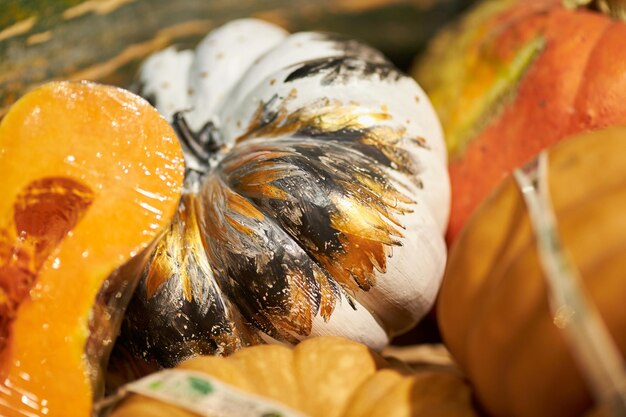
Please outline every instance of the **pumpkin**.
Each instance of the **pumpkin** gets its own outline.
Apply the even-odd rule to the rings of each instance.
[[[453,196],[448,240],[452,241],[476,207],[515,168],[543,149],[574,133],[597,129],[626,122],[623,103],[626,98],[626,83],[623,75],[626,71],[626,24],[586,7],[570,7],[566,5],[590,1],[544,0],[484,1],[453,27],[436,38],[413,72],[431,98],[444,126],[450,158],[450,173]],[[613,6],[617,14],[623,1],[608,0],[590,3]]]
[[[442,24],[458,14],[471,0],[440,0],[425,2],[418,0],[337,1],[333,0],[281,0],[237,2],[225,2],[221,0],[179,0],[175,2],[165,2],[160,0],[104,1],[82,0],[11,0],[2,2],[7,6],[0,8],[0,82],[0,116],[4,115],[12,103],[34,86],[51,79],[91,80],[126,87],[130,84],[139,63],[150,54],[174,43],[192,44],[198,42],[206,32],[237,17],[255,16],[278,24],[290,30],[317,30],[336,31],[364,39],[382,49],[401,62],[406,62]]]
[[[626,313],[623,307],[625,257],[623,244],[626,234],[623,212],[626,207],[626,166],[624,159],[626,129],[622,127],[588,133],[562,142],[548,152],[547,183],[562,244],[582,277],[582,287],[592,306],[596,306],[613,342],[604,343],[599,330],[592,337],[576,328],[572,320],[591,321],[590,309],[571,303],[554,303],[554,308],[549,309],[549,299],[561,293],[548,291],[545,279],[548,270],[541,266],[536,237],[520,188],[511,177],[479,208],[453,246],[439,299],[438,316],[443,337],[452,354],[475,387],[477,396],[489,413],[496,416],[578,416],[589,410],[593,403],[590,390],[597,389],[610,395],[611,381],[603,376],[600,381],[592,379],[594,372],[602,376],[603,364],[611,358],[611,350],[606,347],[590,366],[593,372],[588,373],[582,360],[598,344],[615,345],[619,352],[617,364],[626,351]],[[623,365],[611,366],[614,372],[621,372]],[[557,248],[561,245],[554,240],[551,246]]]
[[[198,391],[205,392],[205,398],[213,396],[216,409],[206,401],[202,407],[201,392],[196,398],[201,415],[241,415],[252,408],[259,413],[246,415],[271,415],[323,417],[428,416],[478,416],[472,407],[470,389],[463,379],[451,369],[426,370],[412,373],[406,366],[402,371],[394,369],[384,359],[361,344],[337,337],[321,337],[307,340],[292,349],[277,345],[256,346],[243,349],[229,357],[199,357],[183,362],[177,369],[183,377],[198,378],[195,383],[197,389],[184,399],[189,399]],[[162,385],[155,391],[136,389],[145,395],[132,395],[110,417],[157,417],[166,416],[189,417],[196,415],[182,407],[184,394],[177,395],[179,401],[173,400],[167,386]],[[220,382],[226,384],[227,394],[213,394],[213,386]],[[147,386],[161,380],[158,374],[133,387]],[[218,405],[214,398],[224,395],[221,399],[230,401]],[[203,375],[215,378],[206,380]]]
[[[182,152],[172,128],[146,101],[124,90],[94,84],[58,82],[44,85],[19,99],[0,123],[0,304],[0,412],[2,416],[85,416],[90,414],[92,399],[102,394],[103,371],[113,340],[117,334],[125,305],[129,301],[155,237],[173,218],[180,196],[184,171]]]
[[[176,126],[184,146],[188,172],[182,204],[168,232],[159,240],[127,312],[120,344],[134,356],[169,367],[188,357],[203,353],[226,354],[246,345],[275,341],[293,344],[309,336],[341,335],[380,349],[388,343],[389,337],[413,326],[430,308],[437,292],[447,256],[443,236],[448,216],[449,186],[445,165],[446,157],[439,123],[426,95],[412,79],[402,74],[377,51],[355,41],[328,34],[305,32],[289,36],[280,28],[258,20],[246,19],[229,23],[207,36],[194,51],[168,48],[146,60],[139,77],[140,91]]]

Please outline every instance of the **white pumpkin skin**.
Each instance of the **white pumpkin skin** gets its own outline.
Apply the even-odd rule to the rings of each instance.
[[[123,331],[123,340],[136,354],[169,365],[199,353],[228,353],[244,345],[275,340],[289,344],[316,335],[341,335],[379,349],[387,344],[390,337],[413,326],[432,306],[445,268],[446,252],[443,234],[447,225],[450,194],[442,130],[428,98],[413,80],[399,72],[378,52],[362,44],[323,33],[300,33],[289,36],[281,29],[258,20],[246,19],[226,24],[201,42],[191,60],[189,51],[165,50],[147,60],[140,75],[143,94],[170,120],[181,110],[190,127],[221,148],[207,161],[203,150],[194,153],[188,142],[186,160],[191,171],[179,215],[158,246],[130,306]]]

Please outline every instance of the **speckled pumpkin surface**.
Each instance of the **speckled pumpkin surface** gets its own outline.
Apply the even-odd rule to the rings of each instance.
[[[626,98],[626,80],[623,75],[626,71],[626,23],[587,7],[569,8],[564,5],[578,3],[559,0],[505,0],[501,1],[485,1],[478,5],[455,26],[436,37],[413,73],[431,97],[444,126],[450,157],[450,171],[453,194],[451,219],[448,237],[451,242],[474,210],[512,170],[543,149],[574,133],[626,123],[623,103]],[[618,7],[624,7],[621,1],[608,1]]]
[[[433,304],[447,256],[442,234],[447,224],[449,189],[441,128],[427,97],[416,83],[393,66],[379,52],[363,44],[337,36],[311,32],[288,35],[284,30],[256,19],[237,20],[209,34],[194,51],[169,48],[146,60],[139,77],[139,91],[177,126],[184,145],[188,172],[185,197],[174,222],[157,247],[127,314],[121,342],[137,356],[169,365],[197,353],[228,353],[244,345],[272,340],[294,343],[307,337],[332,334],[352,338],[380,350],[391,336],[411,327]]]

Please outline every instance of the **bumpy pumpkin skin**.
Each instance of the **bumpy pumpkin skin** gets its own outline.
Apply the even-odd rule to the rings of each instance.
[[[84,417],[91,414],[92,400],[102,395],[104,368],[123,315],[155,239],[174,217],[183,184],[184,164],[182,152],[172,128],[145,100],[124,90],[90,83],[57,82],[41,86],[18,100],[0,123],[0,305],[0,416]]]
[[[537,249],[524,202],[516,184],[510,177],[477,211],[453,246],[439,299],[438,316],[443,337],[452,354],[475,387],[477,396],[491,416],[577,416],[589,411],[593,404],[588,389],[561,330],[556,327],[548,307],[548,297],[542,271],[538,263]],[[622,354],[626,353],[626,313],[623,307],[625,255],[623,242],[626,236],[626,224],[623,216],[626,200],[624,152],[626,128],[614,128],[586,134],[564,141],[550,151],[548,178],[559,229],[566,249],[572,256],[584,280],[584,286],[593,300]]]
[[[391,336],[411,327],[433,304],[445,263],[446,251],[443,239],[449,208],[449,185],[446,170],[446,154],[437,117],[421,88],[370,47],[329,34],[301,33],[289,36],[280,28],[251,18],[231,23],[206,36],[194,52],[168,49],[146,61],[140,76],[141,91],[169,119],[182,110],[191,130],[200,131],[198,142],[184,141],[189,172],[185,197],[175,222],[159,244],[128,312],[123,338],[135,354],[170,366],[186,357],[201,353],[228,353],[248,344],[277,340],[291,344],[313,335],[342,335],[380,350]],[[219,150],[206,163],[203,143]]]
[[[307,416],[314,417],[442,417],[446,416],[463,417],[477,417],[477,412],[473,409],[470,388],[461,377],[448,369],[414,372],[393,370],[385,359],[361,344],[338,337],[320,337],[307,340],[292,349],[282,346],[255,346],[243,349],[228,357],[199,357],[180,363],[179,369],[205,373],[242,391],[275,401]],[[190,417],[194,414],[149,398],[133,395],[112,413],[111,417]]]
[[[485,1],[468,14],[458,25],[444,32],[432,42],[428,52],[413,72],[431,98],[444,126],[450,157],[450,172],[453,195],[448,241],[452,241],[478,204],[515,168],[543,149],[571,134],[626,122],[623,103],[626,98],[626,79],[622,76],[626,71],[626,24],[599,13],[582,8],[577,10],[564,9],[563,0],[504,0],[500,1]]]

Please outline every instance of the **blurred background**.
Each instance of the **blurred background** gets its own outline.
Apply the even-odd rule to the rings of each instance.
[[[173,1],[151,0],[1,0],[0,5],[0,115],[4,114],[8,106],[32,86],[51,79],[89,79],[122,86],[129,85],[138,65],[145,56],[170,44],[192,45],[210,30],[232,19],[251,16],[270,21],[290,31],[322,30],[341,33],[366,42],[381,50],[402,69],[407,70],[415,56],[420,53],[433,34],[469,6],[474,0],[181,0]]]

